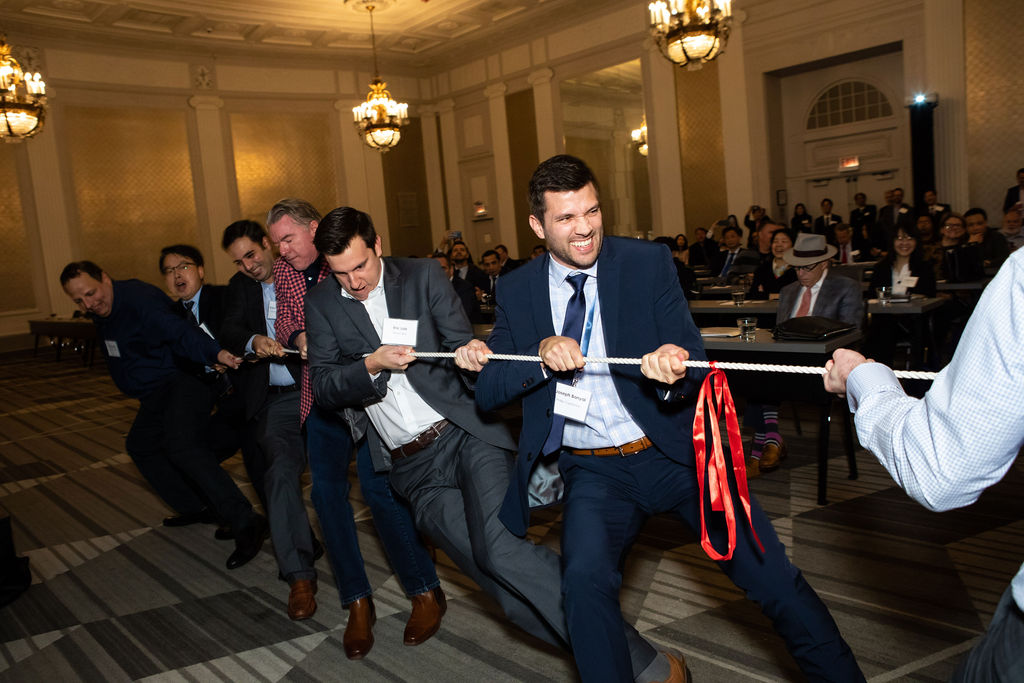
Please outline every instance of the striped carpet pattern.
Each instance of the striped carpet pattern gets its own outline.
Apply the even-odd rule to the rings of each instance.
[[[286,618],[287,585],[280,582],[269,541],[256,559],[234,572],[223,568],[233,544],[214,540],[212,525],[165,529],[159,521],[170,512],[145,484],[122,448],[136,405],[116,391],[100,362],[93,370],[80,366],[73,355],[57,363],[45,349],[37,359],[26,353],[0,356],[0,509],[12,517],[15,547],[32,561],[33,586],[0,613],[0,681],[575,681],[570,657],[509,627],[488,599],[440,553],[437,566],[450,604],[440,633],[418,648],[401,645],[409,605],[386,561],[352,470],[354,506],[378,614],[373,652],[359,663],[345,659],[342,643],[345,619],[326,559],[320,561],[319,609],[313,619],[295,623]],[[860,479],[848,481],[838,433],[834,434],[828,506],[815,505],[814,424],[806,415],[803,436],[792,435],[792,421],[782,419],[791,455],[779,471],[751,480],[751,488],[770,515],[791,556],[828,605],[869,681],[943,681],[979,636],[1024,554],[1024,502],[1019,495],[1024,475],[1021,463],[970,509],[940,514],[928,512],[899,491],[869,453],[859,451]],[[627,617],[653,641],[684,652],[696,681],[800,681],[801,677],[769,623],[702,552],[693,533],[671,517],[651,518],[629,557],[621,599]],[[557,548],[561,527],[558,509],[537,512],[532,540]],[[252,501],[256,501],[238,456],[224,463]]]

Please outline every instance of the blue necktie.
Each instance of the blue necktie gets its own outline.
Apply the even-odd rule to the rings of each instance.
[[[735,255],[733,252],[729,252],[726,260],[722,270],[719,277],[724,277],[728,275],[730,269]]]
[[[581,341],[586,313],[586,303],[584,289],[584,285],[588,276],[584,273],[576,272],[567,277],[567,282],[573,287],[574,291],[567,304],[561,336],[569,337],[579,342]],[[561,448],[565,417],[555,413],[552,420],[551,430],[542,448],[542,456],[554,452]],[[572,380],[557,380],[561,382]]]

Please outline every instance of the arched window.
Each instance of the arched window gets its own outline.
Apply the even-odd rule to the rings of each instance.
[[[871,84],[861,81],[846,81],[833,86],[821,95],[809,112],[806,129],[810,130],[892,116],[892,107],[884,94]]]

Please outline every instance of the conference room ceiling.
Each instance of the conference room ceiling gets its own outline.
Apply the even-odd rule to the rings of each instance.
[[[58,39],[64,44],[82,43],[134,49],[175,50],[200,55],[273,55],[295,57],[368,59],[370,54],[370,21],[363,5],[375,4],[374,21],[381,64],[413,67],[452,64],[468,55],[492,52],[495,46],[521,44],[534,30],[539,34],[560,26],[568,27],[596,13],[623,7],[622,0],[137,0],[0,0],[0,28],[17,37],[36,39],[51,45]],[[638,29],[642,29],[642,14],[638,12]]]

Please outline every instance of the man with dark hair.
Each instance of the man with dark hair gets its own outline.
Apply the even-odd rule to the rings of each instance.
[[[411,351],[455,351],[465,357],[475,350],[486,351],[486,345],[477,340],[441,270],[428,260],[384,258],[369,215],[346,206],[328,213],[319,224],[314,241],[335,276],[310,291],[307,306],[311,378],[318,403],[343,411],[355,435],[366,433],[377,470],[389,470],[394,489],[412,504],[417,524],[473,581],[498,602],[508,618],[526,631],[550,643],[564,646],[568,639],[559,592],[560,572],[558,554],[512,535],[497,516],[509,479],[515,443],[502,423],[478,411],[468,390],[469,377],[462,377],[451,362],[416,361]],[[636,651],[649,648],[633,628],[622,625]],[[416,329],[403,338],[397,328]]]
[[[718,255],[718,261],[716,268],[719,277],[725,280],[744,274],[754,272],[760,260],[758,253],[750,249],[742,248],[742,230],[737,226],[726,225],[720,232],[722,250]]]
[[[913,228],[915,223],[914,215],[911,207],[903,202],[904,192],[900,186],[891,190],[890,198],[885,206],[880,210],[877,223],[885,245],[890,245],[896,233],[901,229]]]
[[[964,213],[964,220],[968,235],[968,239],[964,246],[975,256],[972,257],[981,261],[983,268],[998,269],[1007,258],[1011,251],[1006,240],[1000,232],[989,227],[987,221],[987,212],[978,206],[970,209]]]
[[[854,196],[854,205],[850,215],[849,223],[854,229],[853,242],[865,257],[878,257],[882,250],[888,247],[884,243],[884,236],[878,228],[876,223],[877,215],[877,207],[872,204],[867,204],[866,194],[858,191]]]
[[[307,451],[313,485],[311,497],[319,519],[342,603],[350,613],[342,643],[349,659],[362,659],[372,649],[375,617],[371,586],[366,573],[349,496],[351,486],[347,475],[355,443],[343,419],[334,412],[314,404],[308,364],[303,363],[298,422],[305,425]],[[394,497],[386,473],[375,473],[367,443],[357,437],[357,470],[363,496],[372,513],[380,540],[407,596],[412,600],[412,611],[405,630],[404,643],[417,646],[436,632],[444,612],[433,594],[440,585],[429,553],[419,540],[409,508]],[[298,350],[305,361],[307,350],[304,304],[308,290],[327,277],[331,271],[313,242],[321,215],[310,203],[299,199],[279,200],[268,213],[267,228],[271,240],[279,246],[281,258],[275,262],[273,272],[276,295],[275,339],[281,344]]]
[[[842,216],[832,212],[833,208],[833,204],[832,200],[828,198],[823,198],[820,203],[821,211],[821,215],[815,219],[814,228],[813,232],[820,235],[824,235],[829,242],[834,241],[834,232],[835,226],[843,222]]]
[[[447,254],[452,264],[456,277],[466,281],[475,288],[485,291],[489,283],[487,276],[475,265],[465,242],[458,238],[452,242]]]
[[[476,295],[475,290],[470,284],[454,276],[454,272],[451,263],[446,254],[442,253],[436,253],[432,256],[441,266],[454,289],[471,323],[476,324],[484,323],[485,319],[480,309],[480,302]]]
[[[494,249],[498,254],[501,266],[500,275],[504,275],[517,267],[523,263],[523,261],[516,259],[512,259],[505,244],[497,244]]]
[[[619,632],[621,568],[647,516],[672,511],[693,529],[701,529],[703,508],[693,442],[694,400],[705,372],[688,372],[683,360],[705,358],[701,337],[689,313],[667,250],[643,241],[604,236],[598,190],[584,161],[562,154],[541,163],[530,182],[531,228],[549,246],[549,255],[510,273],[498,293],[497,320],[487,345],[496,353],[539,355],[542,363],[488,362],[486,353],[472,353],[467,370],[484,365],[476,384],[476,401],[487,412],[521,399],[524,421],[515,472],[500,515],[513,534],[526,535],[530,504],[551,504],[563,497],[563,595],[573,649],[584,680],[629,680],[630,652]],[[750,498],[749,519],[739,514],[735,528],[727,531],[724,514],[707,518],[708,541],[725,551],[728,535],[735,534],[731,558],[719,566],[771,620],[808,679],[859,682],[865,680],[824,604],[793,565],[756,499]],[[641,365],[587,364],[586,357],[641,358]],[[669,656],[670,680],[685,681],[683,662]]]
[[[939,203],[937,197],[937,192],[933,189],[924,190],[923,197],[923,204],[918,211],[918,215],[927,215],[931,217],[936,226],[944,219],[945,214],[949,212],[951,207],[948,205]]]
[[[265,519],[256,513],[211,451],[207,442],[207,430],[215,397],[196,376],[179,370],[179,360],[237,368],[241,360],[174,311],[175,304],[158,288],[137,280],[115,281],[91,261],[70,262],[60,274],[61,285],[70,298],[95,322],[102,349],[113,381],[122,392],[140,401],[139,410],[126,438],[125,450],[159,496],[179,514],[164,519],[164,526],[183,526],[199,522],[214,523],[219,518],[232,526],[236,547],[226,563],[229,569],[240,567],[258,554],[268,527]]]
[[[498,253],[494,250],[486,250],[481,257],[481,264],[483,272],[488,279],[488,286],[481,291],[489,297],[494,295],[497,280],[501,271],[501,265]]]
[[[262,226],[249,219],[230,224],[223,233],[222,244],[238,270],[228,283],[226,301],[227,313],[222,325],[221,338],[226,346],[238,355],[254,355],[260,362],[245,363],[234,378],[234,385],[244,404],[245,430],[254,437],[265,473],[261,481],[274,549],[281,575],[290,585],[287,613],[292,620],[309,619],[317,609],[315,594],[317,590],[315,560],[324,552],[311,530],[302,495],[301,477],[306,465],[305,447],[298,418],[301,362],[295,355],[288,355],[276,340],[274,327],[277,305],[273,274],[274,254]]]
[[[531,252],[530,260],[532,260],[547,253],[547,247],[543,244],[534,246]]]

